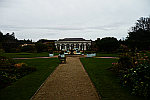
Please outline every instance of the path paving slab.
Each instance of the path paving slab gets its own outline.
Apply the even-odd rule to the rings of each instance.
[[[60,64],[56,69],[44,83],[44,84],[35,94],[32,99],[33,100],[100,100],[100,99],[96,90],[94,86],[84,68],[82,64],[79,59],[79,57],[67,57],[67,63],[65,64]]]

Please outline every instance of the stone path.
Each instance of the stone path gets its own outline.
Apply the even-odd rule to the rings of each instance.
[[[60,64],[57,68],[50,76],[45,82],[44,84],[31,99],[34,100],[100,100],[100,99],[93,84],[90,79],[78,57],[67,57],[67,63],[65,64]]]

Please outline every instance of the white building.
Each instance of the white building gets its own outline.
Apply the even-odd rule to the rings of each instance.
[[[91,49],[91,45],[92,41],[90,40],[86,40],[82,38],[63,38],[65,39],[60,39],[57,41],[55,41],[55,45],[57,50],[69,51],[70,50],[81,50],[79,51],[90,50]]]

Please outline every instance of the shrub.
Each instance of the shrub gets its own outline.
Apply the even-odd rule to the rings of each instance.
[[[91,54],[91,51],[85,51],[85,53],[90,54]]]
[[[12,84],[16,81],[24,76],[29,74],[36,70],[36,67],[32,66],[28,66],[28,65],[24,63],[20,63],[16,64],[16,63],[13,59],[7,58],[3,56],[0,56],[0,63],[1,69],[0,74],[1,72],[1,77],[0,82],[1,80],[0,90]]]
[[[132,91],[133,89],[132,94],[133,94],[142,96],[146,98],[149,98],[150,88],[150,65],[146,64],[141,64],[139,65],[135,68],[133,68],[129,69],[127,74],[125,74],[121,80],[123,84],[124,85],[128,85],[132,87],[133,88]]]
[[[146,98],[150,98],[149,93],[150,95],[150,66],[149,61],[150,61],[148,56],[145,55],[147,54],[142,55],[138,53],[135,55],[123,54],[120,58],[117,63],[112,63],[113,67],[110,70],[116,75],[117,75],[120,80],[120,83],[124,85],[122,86],[130,86],[132,90],[132,94],[142,96]]]
[[[19,64],[15,64],[15,65],[17,69],[16,74],[20,76],[21,77],[25,76],[26,75],[31,73],[36,70],[36,67],[32,66],[28,66],[27,64],[23,63],[17,63]],[[19,78],[19,77],[18,76],[18,78]]]
[[[127,55],[125,56],[121,56],[119,60],[118,61],[119,65],[120,63],[122,68],[128,68],[126,69],[134,67],[133,66],[132,59]]]
[[[112,63],[112,65],[113,67],[109,69],[116,75],[119,76],[121,74],[123,73],[121,72],[125,72],[129,69],[135,67],[133,63],[135,60],[133,57],[132,60],[128,54],[124,55],[122,55],[119,59],[117,63],[113,62],[115,63]]]
[[[11,48],[9,47],[5,47],[4,49],[5,53],[10,53],[11,52]]]

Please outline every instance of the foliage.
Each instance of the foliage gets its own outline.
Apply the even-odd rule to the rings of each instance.
[[[36,51],[34,46],[30,45],[25,46],[21,47],[21,52],[35,52]]]
[[[123,56],[121,56],[119,60],[118,59],[118,63],[123,67],[121,68],[127,68],[128,69],[133,67],[132,59],[127,55]]]
[[[1,85],[0,90],[12,84],[18,80],[19,79],[26,75],[27,75],[32,72],[36,70],[36,68],[32,66],[28,66],[27,64],[23,63],[16,64],[16,63],[13,59],[7,58],[4,56],[0,56],[0,60],[1,72],[1,80],[0,78],[1,82]]]
[[[133,89],[132,94],[133,94],[142,96],[146,98],[149,98],[150,90],[150,65],[145,64],[141,64],[139,65],[135,68],[128,69],[128,73],[124,75],[122,79],[121,78],[121,83],[122,81],[123,85],[128,85],[132,87],[133,88],[132,91]]]
[[[42,43],[37,43],[36,42],[35,47],[38,53],[43,53],[41,52],[47,51],[48,48],[46,47],[48,46]]]
[[[7,33],[4,35],[0,30],[0,49],[4,48],[2,49],[7,53],[15,53],[20,51],[20,49],[19,47],[18,49],[19,45],[26,44],[31,44],[32,42],[32,40],[28,40],[30,39],[27,40],[23,39],[25,40],[19,40],[16,38],[15,37],[15,33],[13,32],[12,34],[8,33]],[[21,51],[24,51],[24,47],[23,50]]]
[[[14,60],[18,63],[22,63],[23,62],[27,64],[28,65],[32,66],[36,66],[36,69],[38,69],[34,72],[25,76],[17,81],[11,85],[0,91],[0,100],[30,100],[33,95],[34,95],[37,90],[41,85],[47,78],[55,69],[59,64],[58,62],[58,58],[52,58],[44,59],[39,58],[35,59],[18,59]],[[37,54],[42,56],[44,54],[42,53],[34,53],[33,55],[31,54],[30,56],[34,57],[35,56],[34,54]],[[14,57],[16,56],[14,55],[13,55]]]
[[[97,52],[96,55],[98,57],[118,57],[118,53],[109,53],[109,54],[105,52]]]
[[[131,28],[128,33],[129,35],[127,37],[126,41],[124,41],[125,44],[129,46],[132,50],[134,53],[135,48],[139,49],[140,50],[150,50],[150,39],[149,41],[150,37],[150,17],[146,18],[141,17],[139,20],[138,19],[134,27]]]
[[[133,40],[144,41],[148,41],[150,37],[150,31],[141,29],[138,30],[134,32],[129,32],[129,34],[128,32],[129,36],[128,38],[127,36],[128,40]]]
[[[113,63],[112,62],[113,66],[110,70],[116,75],[117,75],[120,80],[121,83],[125,86],[130,86],[132,89],[132,94],[142,96],[146,98],[149,98],[150,90],[150,68],[149,59],[148,59],[149,57],[144,54],[140,54],[138,53],[135,55],[127,54],[126,52],[126,54],[121,56],[117,63]]]
[[[12,34],[6,33],[6,35],[2,35],[4,34],[0,31],[0,42],[4,42],[11,43],[9,42],[14,42],[18,39],[15,39],[15,35],[13,31]]]
[[[86,49],[85,53],[88,54],[96,53],[96,51],[87,51]]]
[[[85,53],[89,54],[93,53],[90,51],[85,51]]]
[[[137,22],[136,22],[134,27],[133,28],[132,26],[130,31],[133,32],[137,32],[139,30],[143,30],[150,31],[150,17],[145,18],[141,17],[138,21],[137,19]]]
[[[48,57],[49,53],[48,52],[38,53],[31,53],[21,52],[19,53],[1,53],[1,55],[11,58],[29,58],[42,57]]]
[[[113,51],[117,50],[117,49],[120,45],[117,39],[113,37],[108,37],[104,38],[100,39],[102,40],[97,41],[97,45],[100,51],[101,50],[107,51],[108,54],[110,51]]]
[[[135,40],[129,40],[125,41],[125,44],[129,46],[128,47],[133,51],[131,52],[135,52],[136,49],[141,50],[150,50],[150,40],[145,41]]]
[[[128,55],[124,54],[126,55],[121,56],[116,64],[114,61],[112,64],[113,67],[109,69],[117,76],[118,76],[122,70],[126,72],[127,70],[128,69],[133,67],[134,66],[132,62],[134,59],[133,57],[132,59],[128,56],[130,55]]]

